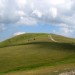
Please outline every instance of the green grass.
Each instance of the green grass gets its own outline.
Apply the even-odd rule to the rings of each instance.
[[[3,73],[7,73],[16,71],[19,72],[17,71],[29,70],[38,68],[48,66],[58,66],[62,64],[68,64],[75,63],[75,39],[65,37],[58,35],[53,34],[37,33],[38,34],[31,33],[27,33],[29,34],[25,34],[17,36],[14,37],[0,43],[0,74],[2,75]],[[53,42],[48,36],[49,35],[50,35],[58,42]]]

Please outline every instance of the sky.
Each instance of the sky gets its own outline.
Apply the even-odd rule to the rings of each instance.
[[[8,38],[18,35],[26,33],[52,33],[61,35],[69,37],[71,37],[75,38],[75,0],[0,0],[0,41],[2,41]]]

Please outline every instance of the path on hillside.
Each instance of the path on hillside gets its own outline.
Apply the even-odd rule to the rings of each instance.
[[[48,35],[48,38],[52,40],[50,41],[57,42],[52,36],[53,35]]]

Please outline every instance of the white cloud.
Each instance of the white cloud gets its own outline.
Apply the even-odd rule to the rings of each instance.
[[[24,11],[17,11],[18,16],[22,17],[23,16],[25,15]]]
[[[41,22],[43,19],[43,17],[46,22],[48,19],[50,23],[55,22],[55,19],[57,22],[57,17],[59,21],[61,18],[61,22],[66,22],[62,20],[65,18],[62,18],[62,16],[67,17],[67,13],[68,14],[68,18],[71,17],[68,13],[72,13],[73,12],[72,8],[74,8],[73,5],[74,5],[73,2],[75,1],[69,0],[60,0],[62,1],[58,0],[40,0],[42,1],[38,0],[0,0],[0,7],[1,9],[0,12],[1,10],[0,14],[1,18],[0,16],[1,22],[10,23],[14,22],[17,23],[21,18],[22,17],[28,18],[27,19],[31,17],[33,20],[33,18],[37,21],[36,24],[38,22],[38,18],[41,18]]]
[[[30,25],[28,26],[32,25],[32,26],[36,24],[37,22],[34,18],[30,17],[25,17],[21,16],[20,19],[16,24],[21,25]]]
[[[57,31],[59,32],[55,31],[55,33],[62,35],[69,37],[70,35],[70,37],[74,37],[73,32],[74,34],[75,30],[68,27],[64,27],[66,26],[62,27],[59,27],[61,28]]]
[[[32,13],[32,15],[37,16],[39,18],[43,17],[42,16],[42,12],[41,12],[38,10],[34,10]]]
[[[52,7],[50,10],[50,15],[54,18],[56,18],[58,13],[57,10],[57,8]]]
[[[71,32],[71,30],[67,28],[61,28],[62,31],[66,34],[70,32]]]
[[[65,0],[47,0],[51,2],[49,3],[53,5],[64,4]]]
[[[13,34],[15,36],[27,33],[25,32],[17,32]]]
[[[26,0],[16,0],[16,2],[19,8],[22,9],[23,9],[27,2]]]
[[[5,30],[6,29],[4,25],[5,24],[0,24],[0,32]]]
[[[69,31],[70,31],[70,28],[72,31],[72,29],[75,30],[75,0],[0,0],[0,24],[6,24],[4,25],[11,24],[9,25],[13,24],[26,25],[34,25],[38,23],[38,22],[42,22],[47,23],[51,25],[53,25],[51,24],[59,26],[67,33]],[[0,25],[1,28],[0,29],[3,27]],[[65,28],[69,28],[69,29],[69,30],[67,29]]]

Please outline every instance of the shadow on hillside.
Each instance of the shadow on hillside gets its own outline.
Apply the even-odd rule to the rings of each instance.
[[[64,43],[52,42],[30,42],[28,43],[17,44],[9,45],[1,46],[0,48],[10,47],[14,46],[25,45],[38,45],[41,49],[41,47],[48,48],[52,48],[50,49],[54,48],[52,49],[58,49],[71,50],[75,50],[75,44],[69,43]]]

